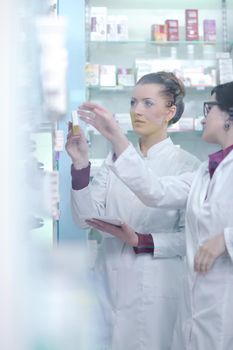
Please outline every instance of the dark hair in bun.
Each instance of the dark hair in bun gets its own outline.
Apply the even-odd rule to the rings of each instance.
[[[161,92],[167,100],[167,106],[169,107],[175,104],[176,108],[176,113],[172,119],[170,120],[169,125],[175,123],[179,120],[183,113],[184,109],[184,104],[183,99],[185,95],[185,88],[183,82],[179,79],[171,72],[160,71],[155,73],[150,73],[143,76],[137,81],[136,85],[153,84],[158,84],[163,86],[164,88]]]

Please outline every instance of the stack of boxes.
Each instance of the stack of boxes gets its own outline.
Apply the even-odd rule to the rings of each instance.
[[[165,21],[165,25],[166,31],[167,41],[179,41],[179,25],[178,20],[167,20]]]
[[[165,27],[165,25],[153,24],[151,27],[151,40],[154,41],[166,41],[167,39]]]
[[[135,82],[135,70],[132,68],[118,68],[114,65],[101,65],[97,64],[87,63],[85,68],[86,84],[88,86],[92,86],[113,87],[117,86],[122,87],[127,87],[134,86]]]
[[[152,24],[151,29],[151,41],[180,41],[179,30],[179,23],[177,19],[167,19],[164,24]],[[185,9],[185,40],[190,41],[197,41],[200,39],[199,32],[199,14],[197,9]],[[204,41],[212,42],[216,42],[216,21],[213,19],[205,19],[203,22],[203,37]]]
[[[223,84],[233,80],[233,64],[232,59],[230,56],[229,52],[221,52],[217,54],[218,63],[219,79],[220,84]]]
[[[91,41],[105,41],[107,37],[107,25],[106,27],[107,19],[107,8],[105,7],[92,7],[91,9],[91,13],[90,26],[91,30],[90,37]]]
[[[135,68],[129,67],[118,67],[114,65],[97,64],[87,63],[86,68],[86,82],[88,86],[115,87],[121,87],[134,86],[136,80],[148,72],[155,71],[155,67],[158,67],[158,60],[154,63],[152,59],[140,60],[135,60]],[[126,15],[107,15],[107,7],[91,7],[91,24],[90,22],[91,31],[90,35],[91,41],[121,41],[128,40],[128,20]],[[171,50],[172,67],[169,68],[181,76],[186,86],[204,86],[215,85],[216,69],[210,66],[211,72],[206,73],[203,65],[196,64],[192,67],[187,66],[177,59],[177,48],[175,45]],[[183,39],[180,34],[179,22],[178,19],[166,19],[163,24],[152,24],[151,29],[151,40],[161,42],[178,42]],[[188,59],[194,59],[194,46],[191,41],[197,41],[201,39],[199,32],[199,13],[198,9],[185,9],[185,28],[184,39],[190,42],[190,45],[187,45],[188,55]],[[216,42],[216,23],[215,19],[203,19],[203,39],[207,44]],[[222,77],[223,64],[219,60],[220,72]],[[209,44],[204,47],[208,48]]]
[[[217,41],[216,40],[216,21],[214,20],[209,20],[205,19],[203,22],[203,29],[204,37],[204,41],[213,42]]]
[[[106,7],[91,7],[90,22],[90,37],[91,41],[107,41],[105,40],[114,41],[121,41],[128,40],[128,20],[127,16],[123,15],[108,16]]]
[[[186,40],[189,41],[195,41],[199,40],[199,34],[198,15],[198,10],[196,9],[186,9],[185,12],[185,20],[186,36]]]

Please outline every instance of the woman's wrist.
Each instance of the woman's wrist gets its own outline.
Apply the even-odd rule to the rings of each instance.
[[[111,144],[112,142],[113,149],[117,157],[118,157],[127,149],[129,145],[129,141],[125,135],[123,133],[122,135],[118,135],[112,139]]]
[[[130,240],[129,244],[133,247],[137,247],[139,243],[139,239],[137,234],[135,231],[135,233],[131,239]]]
[[[88,167],[89,163],[89,160],[87,159],[85,160],[72,160],[73,165],[76,170],[80,170],[84,168]]]

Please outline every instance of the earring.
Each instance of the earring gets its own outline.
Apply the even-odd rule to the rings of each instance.
[[[227,120],[224,124],[224,130],[228,131],[230,127],[230,122],[228,121]]]

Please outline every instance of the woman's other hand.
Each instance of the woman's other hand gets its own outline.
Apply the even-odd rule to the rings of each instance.
[[[120,226],[113,225],[97,219],[92,219],[90,220],[86,220],[87,223],[91,226],[103,232],[106,232],[116,237],[117,237],[129,245],[134,247],[138,246],[138,237],[134,230],[124,223]]]
[[[209,271],[213,265],[216,259],[226,251],[226,247],[225,243],[224,234],[219,234],[221,235],[217,235],[210,239],[201,246],[197,252],[194,259],[194,269],[196,272],[205,273]]]

